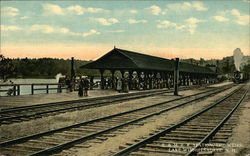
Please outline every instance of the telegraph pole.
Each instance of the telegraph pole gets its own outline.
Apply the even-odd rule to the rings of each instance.
[[[71,88],[72,86],[71,90],[72,92],[75,88],[75,75],[74,62],[74,57],[72,57],[71,60],[71,79],[70,77],[71,83]]]
[[[176,95],[177,97],[178,93],[178,88],[179,74],[179,58],[176,58],[175,62],[174,77],[174,95]]]

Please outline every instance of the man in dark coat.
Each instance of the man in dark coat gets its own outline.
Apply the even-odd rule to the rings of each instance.
[[[88,96],[89,83],[89,79],[88,81],[87,76],[83,81],[84,95],[84,96]]]
[[[79,85],[78,96],[81,97],[83,96],[83,88],[84,84],[83,79],[80,79]]]

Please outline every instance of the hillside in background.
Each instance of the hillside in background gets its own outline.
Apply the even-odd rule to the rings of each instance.
[[[19,59],[13,59],[5,58],[1,55],[0,63],[1,75],[2,80],[5,76],[5,78],[55,78],[56,75],[60,73],[63,75],[70,75],[71,63],[70,59],[65,60],[65,59],[46,58],[32,59],[27,58]],[[233,56],[224,57],[224,58],[220,60],[215,59],[209,60],[205,60],[201,58],[200,60],[196,60],[191,58],[189,59],[182,59],[181,61],[197,65],[210,67],[211,68],[216,69],[216,66],[218,66],[217,71],[223,74],[232,74],[236,69],[234,64],[234,60]],[[94,76],[98,76],[99,74],[98,70],[80,69],[80,65],[81,66],[92,61],[79,60],[75,60],[75,70],[77,76],[83,75]],[[249,73],[250,67],[250,56],[244,56],[245,67],[241,69]],[[108,72],[104,72],[107,74],[108,74]]]
[[[201,58],[200,60],[196,60],[192,58],[188,59],[183,59],[180,61],[185,62],[192,64],[202,66],[212,67],[216,67],[217,65],[217,71],[223,74],[232,74],[236,69],[234,63],[234,57],[232,56],[227,56],[229,57],[225,57],[222,59],[217,59],[205,60]],[[247,68],[250,68],[250,56],[244,56],[243,59],[241,69],[243,71],[250,70]]]

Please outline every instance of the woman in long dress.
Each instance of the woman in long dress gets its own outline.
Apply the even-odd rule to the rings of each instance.
[[[118,78],[117,83],[117,91],[120,93],[122,89],[122,82],[120,78]]]

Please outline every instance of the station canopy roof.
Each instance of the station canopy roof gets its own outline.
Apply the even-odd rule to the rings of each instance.
[[[131,70],[152,71],[174,71],[174,61],[172,60],[167,59],[154,56],[147,55],[122,49],[114,48],[114,49],[95,61],[89,63],[85,65],[81,66],[81,68],[94,69],[101,69],[106,70],[104,69],[113,70]],[[210,69],[210,68],[194,65],[188,63],[180,62],[179,66],[180,72],[191,73],[217,74]]]

